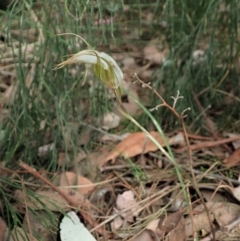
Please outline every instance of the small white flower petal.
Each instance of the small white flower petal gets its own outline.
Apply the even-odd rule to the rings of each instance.
[[[108,70],[109,68],[108,63],[107,65],[106,61],[102,60],[100,56],[100,53],[96,51],[89,50],[85,50],[80,52],[75,55],[75,61],[78,61],[82,63],[94,65],[95,63],[96,65],[99,59],[101,63],[101,64],[104,69]],[[98,55],[99,57],[99,58],[97,57]]]
[[[116,62],[112,57],[107,54],[103,52],[102,52],[98,55],[102,58],[110,62],[112,65],[114,69],[114,72],[118,80],[122,81],[123,79],[123,73],[122,71]]]

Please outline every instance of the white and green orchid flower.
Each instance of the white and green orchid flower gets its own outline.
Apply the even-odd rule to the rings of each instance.
[[[119,99],[121,95],[121,89],[123,77],[123,73],[122,71],[116,62],[112,57],[105,53],[94,50],[88,45],[89,49],[81,51],[75,54],[67,60],[62,62],[63,63],[58,64],[56,68],[61,68],[65,66],[66,65],[71,64],[82,63],[92,65],[96,76],[98,78],[109,88],[113,89],[119,100]]]

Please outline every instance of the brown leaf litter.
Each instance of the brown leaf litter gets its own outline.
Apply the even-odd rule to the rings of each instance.
[[[40,190],[35,192],[33,198],[29,195],[27,195],[27,200],[25,205],[25,198],[24,193],[20,190],[16,190],[14,194],[14,198],[18,202],[14,205],[16,209],[20,211],[25,212],[23,206],[28,205],[27,206],[33,210],[42,210],[47,209],[53,211],[57,211],[62,210],[67,211],[71,210],[71,206],[64,197],[63,197],[57,192],[53,190]],[[70,199],[76,204],[77,204],[79,208],[85,204],[84,196],[78,192],[75,191],[71,189],[67,189],[60,187],[59,186],[59,190],[64,193]],[[41,199],[41,202],[37,201]]]
[[[234,153],[225,159],[224,159],[223,163],[229,168],[237,165],[240,163],[240,148],[238,148]]]
[[[67,188],[70,187],[70,189],[73,189],[77,191],[83,195],[85,195],[91,192],[94,188],[95,187],[93,183],[88,179],[82,176],[77,174],[74,172],[64,172],[56,176],[55,177],[53,181],[53,183],[54,183],[63,188]]]
[[[133,236],[135,241],[144,240],[155,241],[164,239],[170,241],[182,241],[195,235],[192,231],[199,232],[204,230],[205,234],[201,237],[206,239],[211,232],[211,228],[207,214],[202,205],[198,202],[192,205],[193,217],[186,216],[186,205],[175,205],[174,202],[185,202],[181,195],[181,188],[175,176],[170,180],[168,175],[164,176],[162,172],[167,173],[168,167],[165,171],[163,166],[158,168],[159,179],[147,179],[148,187],[151,191],[146,194],[147,187],[144,181],[136,182],[129,174],[129,168],[113,171],[105,171],[103,177],[106,179],[100,184],[94,184],[87,178],[73,171],[67,171],[54,176],[53,181],[50,186],[51,188],[45,187],[44,190],[39,189],[34,191],[34,195],[26,195],[18,189],[15,193],[15,198],[17,202],[14,206],[26,214],[25,205],[30,209],[39,212],[44,212],[44,207],[57,213],[61,210],[68,210],[82,207],[80,213],[88,224],[88,229],[97,229],[100,235],[107,236],[115,239],[124,238],[129,238]],[[234,223],[240,214],[239,206],[228,201],[221,202],[222,199],[214,199],[210,197],[206,204],[211,214],[210,219],[217,234],[221,232],[218,227],[231,227],[231,230],[238,230]],[[139,142],[142,146],[131,152],[135,155],[141,154],[144,143],[144,135],[140,132],[132,134],[134,136],[130,140],[134,149],[139,137],[143,139]],[[168,144],[172,144],[178,147],[185,145],[185,141],[181,132],[171,138],[167,138]],[[146,147],[149,150],[156,148],[147,141]],[[28,168],[31,172],[39,178],[40,177],[37,171]],[[137,220],[147,220],[142,227]],[[234,192],[238,192],[238,188],[232,189],[232,196],[236,196]],[[95,196],[96,192],[100,193],[97,198],[89,198]],[[52,189],[52,185],[56,185],[57,189]],[[95,193],[95,185],[99,186]],[[163,143],[163,138],[157,140]],[[209,196],[214,196],[213,190]],[[159,212],[156,217],[151,216]],[[127,144],[123,140],[125,148]],[[165,192],[161,192],[161,190],[169,190]],[[130,146],[128,152],[131,154]],[[42,200],[40,204],[37,200]],[[51,235],[46,232],[46,236]]]
[[[98,192],[102,193],[96,203],[90,196],[94,196],[94,191],[97,184],[92,182],[87,178],[73,171],[68,171],[55,175],[51,184],[47,181],[35,170],[29,169],[28,166],[27,170],[51,187],[44,190],[35,190],[33,197],[28,195],[24,197],[24,193],[19,190],[15,192],[15,199],[19,201],[14,205],[20,212],[25,213],[25,205],[38,212],[46,207],[50,210],[57,212],[60,210],[69,210],[74,207],[82,207],[81,214],[87,222],[91,229],[97,227],[99,234],[106,235],[106,227],[102,218],[95,218],[105,214],[112,219],[107,222],[110,224],[107,230],[113,233],[117,238],[128,238],[132,235],[125,230],[133,226],[138,218],[146,218],[146,213],[148,213],[154,204],[156,212],[169,202],[171,202],[164,214],[159,215],[158,218],[151,219],[155,226],[147,225],[141,229],[137,226],[133,234],[135,235],[134,240],[138,241],[143,237],[150,241],[162,239],[172,241],[182,240],[195,235],[192,231],[198,232],[204,229],[206,233],[206,238],[210,234],[211,230],[208,218],[205,210],[200,208],[200,205],[193,207],[193,219],[182,214],[185,212],[179,209],[185,209],[186,205],[177,205],[173,204],[185,201],[180,195],[181,187],[175,188],[176,192],[172,191],[168,193],[168,199],[157,205],[157,200],[149,201],[148,205],[144,206],[146,196],[134,188],[145,184],[134,183],[134,179],[128,178],[129,168],[126,169],[126,172],[122,169],[111,172],[106,170],[104,174],[105,181],[98,188]],[[125,157],[129,156],[131,157],[157,150],[157,147],[146,137],[144,133],[139,132],[133,133],[117,145],[112,152],[108,153],[108,158],[112,155],[116,160],[120,152]],[[227,201],[221,202],[210,197],[209,201],[206,203],[211,213],[210,218],[214,229],[218,231],[218,227],[213,223],[215,219],[219,225],[226,227],[234,222],[237,218],[239,207]],[[159,178],[147,179],[150,185],[150,189],[157,190],[154,181],[158,186],[160,182],[165,183],[162,187],[171,187],[169,180],[173,183],[176,178],[173,174],[170,180],[168,176],[161,175],[162,171],[166,174],[168,169],[164,170],[164,165],[158,167]],[[176,146],[173,150],[181,148],[186,145],[182,131],[176,134],[166,138],[167,144]],[[90,157],[95,165],[99,165],[97,158],[102,155],[96,152],[93,156],[91,152],[86,158]],[[229,186],[228,190],[230,194],[238,199],[238,187],[234,188]],[[164,146],[165,142],[158,132],[151,132],[161,145]],[[210,141],[206,138],[202,138],[202,142],[215,142],[214,140]],[[36,197],[41,199],[41,205],[36,201]],[[200,137],[192,137],[191,143]],[[119,191],[119,187],[124,187],[124,191]],[[222,203],[226,205],[226,214]],[[103,206],[105,211],[97,209]],[[25,167],[22,162],[20,166]],[[143,185],[143,189],[147,188]],[[213,202],[213,206],[209,203]],[[143,212],[145,216],[141,216]]]
[[[130,223],[134,222],[134,216],[135,218],[138,214],[140,206],[139,206],[134,198],[134,195],[132,191],[130,190],[125,192],[121,194],[118,194],[116,201],[116,208],[114,208],[114,210],[113,214],[115,214],[120,213],[111,223],[111,227],[113,230],[117,230],[118,229],[126,222],[130,222]],[[122,209],[123,210],[129,208],[129,207],[133,207],[129,210],[121,214]]]
[[[106,162],[110,160],[114,160],[120,155],[121,155],[125,158],[129,158],[135,156],[139,154],[143,154],[148,153],[148,152],[157,150],[158,148],[147,136],[146,138],[146,134],[142,132],[135,132],[137,133],[133,133],[130,135],[124,140],[117,145],[112,152],[109,153],[105,160]],[[165,146],[166,145],[163,139],[159,133],[157,132],[151,131],[150,133],[160,144],[161,145]]]

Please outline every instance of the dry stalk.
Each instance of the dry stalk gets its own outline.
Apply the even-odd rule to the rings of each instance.
[[[185,112],[191,109],[189,107],[180,114],[175,110],[176,101],[181,98],[182,98],[178,93],[176,97],[173,97],[174,101],[174,103],[173,107],[169,105],[157,91],[152,87],[151,87],[149,83],[145,83],[135,74],[134,78],[135,76],[136,81],[148,88],[160,99],[162,103],[153,108],[152,110],[155,110],[161,107],[165,107],[171,111],[179,120],[182,127],[186,142],[189,160],[189,167],[193,186],[199,196],[207,214],[213,237],[213,241],[215,241],[214,229],[212,223],[211,224],[210,214],[208,209],[204,201],[204,199],[198,187],[195,175],[194,173],[192,155],[192,150],[191,150],[187,132],[186,127],[184,121],[185,116],[186,118]],[[190,214],[193,224],[193,212],[191,206],[190,207]],[[194,230],[193,229],[193,233],[197,233],[195,231],[194,225],[192,225]],[[190,203],[190,198],[189,201]]]

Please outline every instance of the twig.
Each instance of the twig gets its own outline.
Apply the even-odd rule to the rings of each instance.
[[[36,177],[41,180],[49,186],[54,190],[60,194],[69,204],[71,206],[77,207],[80,205],[74,202],[63,192],[57,187],[44,177],[35,169],[31,167],[27,164],[22,161],[20,161],[19,165],[27,171]]]
[[[170,97],[174,100],[173,107],[175,109],[177,102],[179,99],[183,99],[185,97],[181,96],[180,95],[179,89],[177,92],[177,96],[176,97],[172,96]]]
[[[233,137],[220,140],[216,141],[210,141],[202,142],[197,144],[191,145],[189,147],[191,150],[192,151],[201,149],[206,148],[217,146],[221,145],[219,144],[224,144],[235,141],[240,140],[240,139],[239,135],[238,137]],[[182,148],[178,150],[176,151],[180,153],[181,153],[187,150],[188,148],[187,146]]]
[[[60,194],[68,203],[69,205],[74,207],[77,208],[79,207],[79,203],[77,203],[73,201],[63,192],[57,187],[40,174],[37,170],[31,167],[22,161],[20,161],[19,165],[27,171],[44,182],[48,185],[54,190]],[[84,219],[86,219],[89,223],[89,224],[93,226],[97,226],[98,224],[93,220],[92,220],[91,216],[86,213],[82,210],[80,210],[80,212]],[[100,228],[96,230],[101,234],[106,236],[103,229]]]
[[[206,141],[210,141],[214,139],[211,137],[207,137],[194,134],[187,133],[188,137],[188,138],[192,139]]]

